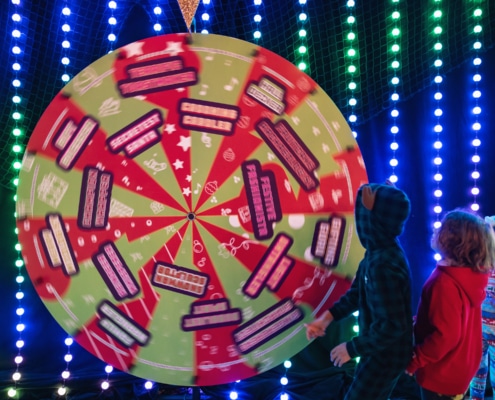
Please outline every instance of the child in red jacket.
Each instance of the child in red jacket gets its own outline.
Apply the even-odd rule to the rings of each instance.
[[[423,286],[414,329],[416,343],[413,358],[406,370],[409,375],[415,374],[420,387],[423,400],[462,399],[480,363],[482,351],[481,305],[485,296],[485,290],[488,279],[488,272],[495,266],[495,240],[492,229],[483,219],[468,211],[455,210],[446,214],[439,229],[433,235],[431,246],[443,257]]]

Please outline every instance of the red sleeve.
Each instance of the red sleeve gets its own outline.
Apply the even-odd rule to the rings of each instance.
[[[459,288],[451,280],[438,280],[431,292],[431,297],[427,308],[420,311],[426,313],[429,324],[433,329],[432,333],[426,336],[421,343],[416,344],[414,351],[415,355],[406,370],[410,373],[414,373],[418,369],[428,364],[436,362],[441,359],[449,352],[456,347],[461,338],[461,320],[462,300],[459,294]],[[426,316],[418,316],[418,321]]]

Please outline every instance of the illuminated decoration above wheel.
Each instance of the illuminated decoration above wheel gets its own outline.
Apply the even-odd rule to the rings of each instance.
[[[36,291],[54,318],[79,344],[106,363],[141,378],[177,385],[215,385],[248,378],[279,365],[308,345],[303,324],[334,303],[348,288],[364,252],[354,232],[353,202],[358,187],[367,181],[366,170],[358,147],[345,120],[333,102],[315,82],[287,60],[252,43],[218,35],[172,34],[137,41],[102,57],[75,76],[51,102],[31,135],[20,173],[17,207],[19,237],[28,271]]]
[[[186,23],[187,29],[190,31],[191,24],[197,9],[198,8],[199,0],[178,0],[178,3],[180,7],[184,20]]]

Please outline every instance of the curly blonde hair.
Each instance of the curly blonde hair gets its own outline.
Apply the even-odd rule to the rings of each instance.
[[[480,217],[472,212],[460,209],[456,209],[447,213],[442,220],[441,227],[435,231],[432,238],[431,245],[434,250],[438,251],[440,255],[452,265],[471,267],[474,271],[481,272],[487,272],[491,270],[495,267],[495,237],[493,227]]]

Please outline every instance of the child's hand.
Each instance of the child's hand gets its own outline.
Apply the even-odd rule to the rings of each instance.
[[[416,357],[416,353],[414,352],[413,351],[412,359],[405,371],[406,374],[410,376],[414,376],[414,371],[413,373],[412,365],[411,365],[413,361],[414,361]]]
[[[365,185],[362,190],[362,194],[361,201],[364,207],[371,211],[373,208],[376,196],[376,192],[373,192],[372,188],[368,185]]]
[[[325,335],[325,331],[328,326],[333,320],[333,316],[327,309],[322,315],[314,320],[310,323],[304,325],[306,328],[306,336],[309,341],[317,337],[321,337]]]
[[[336,366],[340,367],[351,359],[349,355],[347,350],[346,343],[342,343],[331,350],[330,355],[330,359],[334,364]]]
[[[312,322],[308,324],[303,324],[306,328],[306,336],[308,340],[311,340],[317,337],[321,337],[325,335],[326,327],[329,326],[322,321],[317,319]]]

